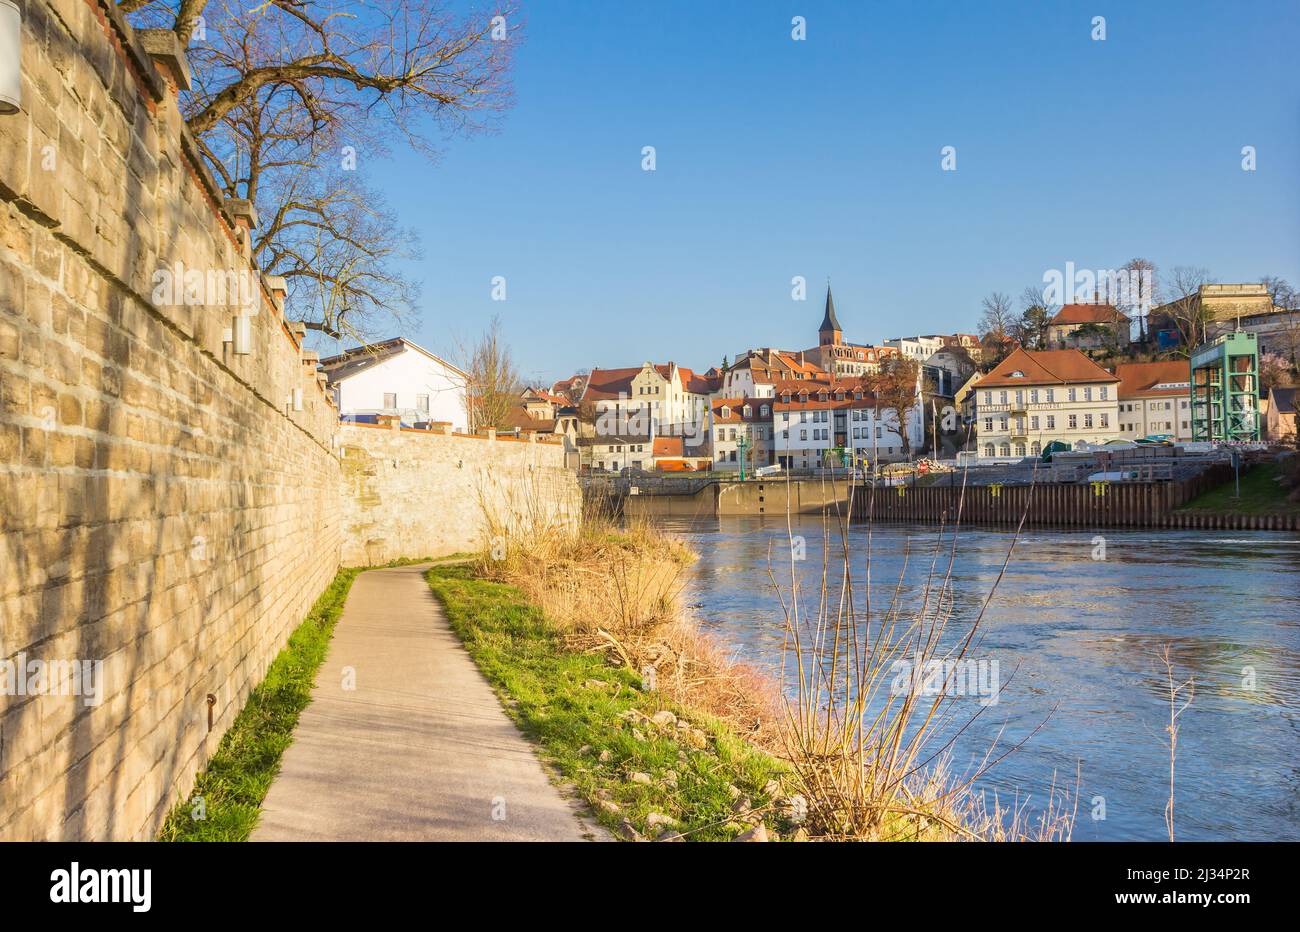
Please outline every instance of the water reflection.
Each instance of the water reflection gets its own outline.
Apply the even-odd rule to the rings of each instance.
[[[1096,533],[1034,531],[1022,535],[985,617],[980,654],[999,658],[1005,692],[954,745],[956,768],[974,767],[998,736],[1005,747],[1040,731],[979,784],[1005,800],[1017,795],[1034,809],[1052,782],[1073,784],[1077,765],[1081,770],[1078,839],[1161,839],[1168,773],[1166,683],[1158,654],[1167,644],[1178,674],[1196,678],[1196,701],[1181,719],[1178,764],[1178,825],[1180,839],[1300,839],[1297,725],[1300,718],[1300,535],[1266,532],[1106,531],[1104,560],[1094,560]],[[700,621],[741,658],[780,674],[785,631],[769,572],[788,590],[792,563],[785,519],[725,518],[664,524],[688,537],[700,553],[685,592]],[[873,609],[882,607],[902,575],[903,598],[921,593],[932,564],[937,536],[932,528],[876,525],[870,535]],[[1012,541],[1009,531],[962,529],[953,572],[955,626],[970,623],[992,587]],[[805,593],[817,590],[826,546],[820,519],[793,519],[792,532],[805,541],[805,559],[795,565]],[[858,525],[847,534],[857,602],[861,608],[869,532]],[[1089,801],[1105,797],[1106,821],[1091,820]],[[842,552],[837,533],[831,541],[832,561]],[[956,709],[963,723],[976,708]],[[838,570],[831,564],[832,590],[838,583]]]

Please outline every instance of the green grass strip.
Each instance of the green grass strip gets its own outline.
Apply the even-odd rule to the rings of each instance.
[[[1282,467],[1276,463],[1262,463],[1243,470],[1240,479],[1240,498],[1234,498],[1236,486],[1233,478],[1189,502],[1179,511],[1212,514],[1235,514],[1252,515],[1295,514],[1300,513],[1300,503],[1287,501],[1288,490],[1284,490],[1278,482]]]
[[[204,773],[199,776],[189,799],[176,803],[159,833],[159,841],[246,841],[256,824],[263,801],[280,766],[282,755],[291,743],[301,711],[308,705],[316,674],[326,655],[333,630],[354,580],[364,568],[341,569],[275,659],[222,740]],[[202,797],[205,812],[202,820],[194,817],[196,798]]]
[[[657,692],[646,689],[640,677],[625,668],[610,666],[601,656],[567,650],[553,627],[516,587],[476,579],[468,566],[439,566],[427,572],[428,583],[444,607],[450,623],[523,732],[538,745],[542,757],[588,802],[599,821],[625,838],[625,822],[651,839],[673,829],[651,823],[652,812],[672,819],[688,840],[727,840],[748,829],[736,811],[777,809],[764,788],[783,771],[780,762],[740,739],[722,723],[678,707]],[[689,729],[645,720],[665,710],[690,723]],[[782,813],[766,818],[784,834],[790,826]]]

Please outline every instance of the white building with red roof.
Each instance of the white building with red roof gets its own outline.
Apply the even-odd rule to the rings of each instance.
[[[1187,360],[1117,364],[1114,374],[1121,380],[1118,389],[1120,431],[1124,439],[1137,439],[1152,436],[1166,437],[1178,441],[1192,441],[1190,402],[1190,368]]]
[[[749,350],[737,356],[735,362],[722,373],[720,385],[715,397],[772,397],[775,383],[788,380],[827,379],[830,375],[802,352],[792,352],[768,348]]]
[[[872,393],[867,379],[854,378],[814,384],[789,382],[778,385],[773,408],[773,445],[776,462],[787,468],[820,468],[841,464],[850,456],[855,463],[899,462],[924,444],[923,415],[919,401],[906,413],[906,423],[900,431],[898,412],[882,406]]]
[[[1018,347],[981,380],[974,390],[975,436],[979,453],[985,457],[1020,457],[1039,454],[1051,441],[1061,441],[1075,448],[1085,443],[1096,444],[1123,438],[1119,427],[1118,392],[1119,378],[1075,349],[1028,351]]]
[[[739,470],[743,461],[747,476],[753,469],[773,464],[773,398],[769,396],[756,397],[716,398],[711,401],[709,436],[714,468],[720,470]]]
[[[1130,341],[1131,319],[1109,303],[1075,303],[1064,305],[1049,321],[1047,329],[1048,346],[1053,349],[1069,349],[1098,348],[1112,343],[1120,347],[1127,346]]]
[[[647,361],[640,368],[592,369],[580,402],[593,404],[596,436],[637,434],[684,436],[691,445],[702,443],[706,438],[709,397],[716,387],[715,382],[673,362],[658,365]]]

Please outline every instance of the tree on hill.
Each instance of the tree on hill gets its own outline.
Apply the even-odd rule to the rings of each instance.
[[[1210,272],[1204,268],[1180,266],[1173,270],[1171,284],[1173,290],[1178,296],[1163,306],[1180,337],[1179,355],[1190,356],[1198,346],[1205,342],[1211,315],[1209,309],[1205,307],[1200,297],[1200,287],[1213,281]]]
[[[1048,341],[1048,326],[1057,309],[1046,300],[1041,289],[1029,286],[1024,289],[1021,297],[1022,311],[1018,319],[1012,324],[1010,335],[1027,349],[1046,349]]]
[[[979,331],[982,338],[993,338],[999,341],[1010,335],[1016,321],[1010,297],[1004,293],[995,291],[982,300],[982,312],[979,325]]]

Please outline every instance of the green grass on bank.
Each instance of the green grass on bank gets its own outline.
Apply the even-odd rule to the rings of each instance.
[[[1282,474],[1280,463],[1262,463],[1242,472],[1240,483],[1241,498],[1233,498],[1236,488],[1233,478],[1216,488],[1204,493],[1183,506],[1179,511],[1212,514],[1244,514],[1249,515],[1300,514],[1300,503],[1287,501],[1287,493],[1277,481]]]
[[[568,651],[541,613],[516,588],[474,578],[469,566],[433,567],[426,576],[453,627],[524,733],[537,743],[542,755],[591,807],[599,821],[621,837],[630,837],[629,826],[648,838],[682,833],[689,840],[727,840],[749,829],[744,819],[776,809],[766,787],[781,774],[781,763],[744,742],[720,723],[688,712],[643,687],[641,678],[625,668],[614,668],[597,655]],[[783,814],[768,815],[766,824],[789,829]]]
[[[199,776],[189,798],[176,803],[159,834],[160,841],[245,841],[255,826],[262,803],[278,770],[282,755],[291,742],[301,711],[307,706],[317,670],[325,658],[332,633],[353,582],[362,568],[341,569],[271,664],[263,681],[255,688],[218,747],[205,772]],[[194,817],[195,801],[201,797],[205,811],[202,819]]]

